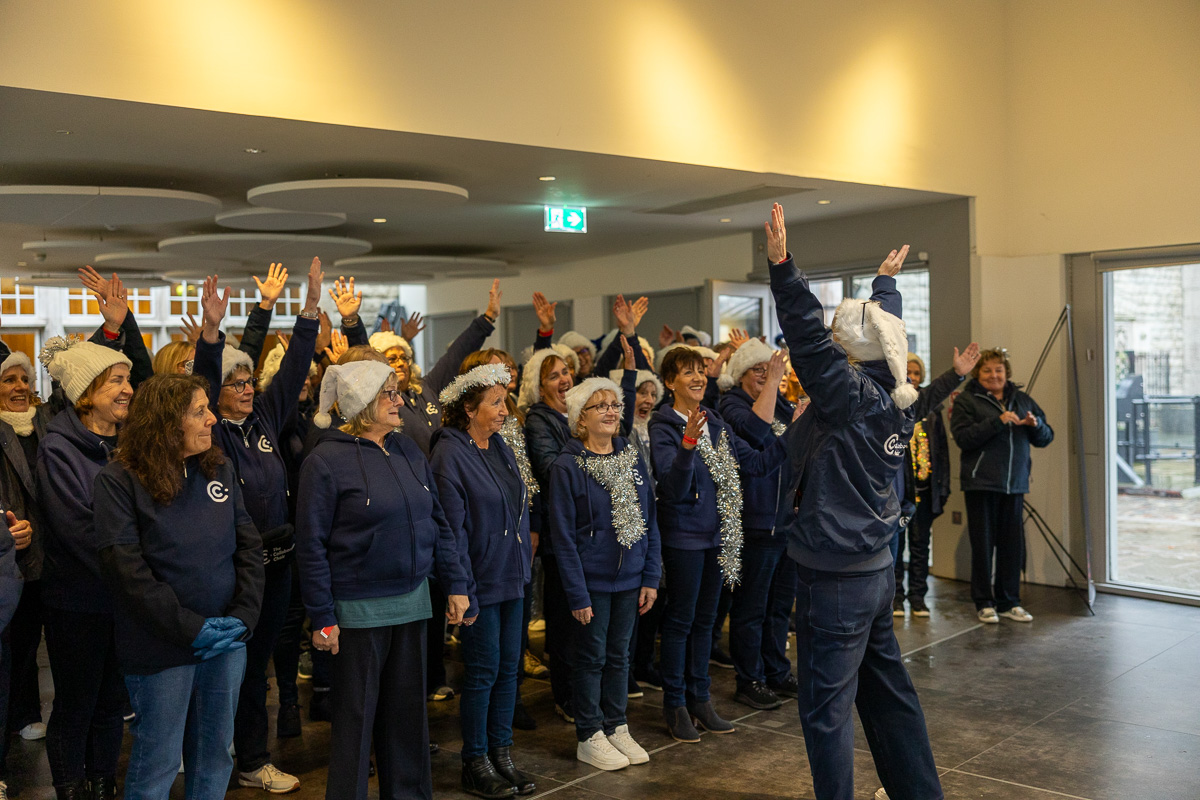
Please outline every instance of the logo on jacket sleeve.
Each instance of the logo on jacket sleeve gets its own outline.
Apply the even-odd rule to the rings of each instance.
[[[218,480],[213,480],[207,484],[207,493],[211,500],[217,503],[223,503],[228,499],[229,493],[227,487]]]
[[[264,453],[270,453],[274,452],[272,445],[265,435],[261,435],[257,444],[259,450]]]
[[[906,443],[902,441],[898,434],[892,434],[886,441],[884,445],[884,449],[887,454],[894,456],[902,456],[906,449]]]

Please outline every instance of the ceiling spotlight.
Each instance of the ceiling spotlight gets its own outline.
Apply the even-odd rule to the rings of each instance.
[[[17,264],[18,267],[25,267],[27,266],[27,262],[23,261],[18,261]]]
[[[542,176],[538,178],[541,181],[555,181],[557,177],[553,176]]]
[[[378,218],[373,218],[372,222],[377,223],[386,223],[388,219],[380,217]]]
[[[70,135],[72,132],[69,130],[63,129],[59,129],[55,131],[55,133],[61,135]]]
[[[817,204],[822,205],[827,205],[831,203],[831,201],[826,199],[824,200],[819,200],[818,199]]]
[[[732,222],[732,218],[722,218],[718,221],[721,223],[728,223]]]
[[[248,154],[260,154],[265,152],[265,150],[260,148],[249,147],[244,149],[244,152]]]

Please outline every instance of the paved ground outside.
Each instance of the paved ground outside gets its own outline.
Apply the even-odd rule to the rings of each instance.
[[[1119,495],[1117,499],[1117,558],[1115,578],[1123,582],[1143,584],[1200,592],[1200,499]]]

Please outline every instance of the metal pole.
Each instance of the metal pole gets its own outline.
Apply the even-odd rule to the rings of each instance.
[[[1085,547],[1085,563],[1086,567],[1088,607],[1093,610],[1096,592],[1092,572],[1092,547],[1091,522],[1086,461],[1084,423],[1076,350],[1074,336],[1071,304],[1065,306],[1066,323],[1075,397],[1076,424],[1079,437],[1077,447],[1081,485],[1081,497]]]
[[[1194,474],[1194,483],[1200,486],[1200,396],[1194,396],[1192,399],[1194,411],[1194,429],[1193,433],[1194,443],[1194,459],[1195,463]]]

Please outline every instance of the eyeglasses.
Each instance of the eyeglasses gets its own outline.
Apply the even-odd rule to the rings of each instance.
[[[398,401],[400,397],[400,392],[396,388],[391,390],[382,390],[379,396],[388,400],[394,403]]]
[[[394,366],[402,364],[406,365],[412,362],[406,355],[387,355],[386,357],[388,364]]]
[[[247,386],[251,387],[252,389],[257,387],[259,381],[255,378],[252,377],[248,379],[241,379],[229,383],[223,384],[223,387],[228,387],[233,389],[236,394],[243,394]]]
[[[620,403],[599,403],[584,408],[583,411],[597,410],[602,414],[607,413],[611,411],[618,412],[622,409]]]
[[[767,372],[767,367],[764,365],[756,365],[758,366],[751,367],[746,371],[756,376],[760,377],[764,376]]]

